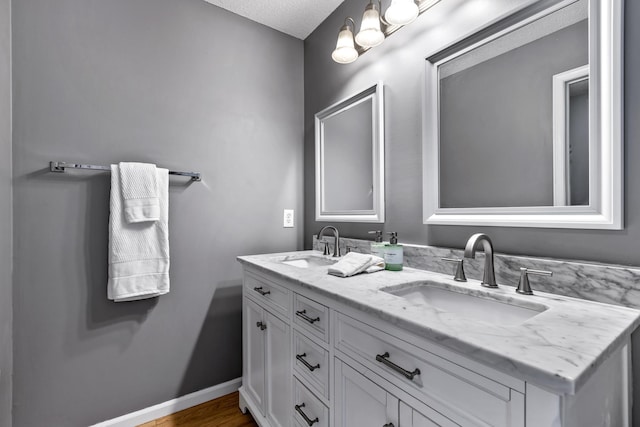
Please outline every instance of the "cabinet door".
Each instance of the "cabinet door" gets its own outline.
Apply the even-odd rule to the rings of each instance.
[[[423,413],[411,407],[404,402],[399,403],[400,412],[399,427],[453,427],[459,425],[454,423],[445,417],[427,407],[423,408]]]
[[[399,401],[385,390],[340,360],[335,358],[335,427],[344,427],[365,426],[369,427],[398,426]]]
[[[292,397],[291,393],[292,381],[292,372],[290,344],[290,329],[287,324],[265,310],[266,327],[265,359],[266,367],[267,405],[267,418],[274,427],[290,427],[292,418],[291,409]]]
[[[244,331],[245,335],[244,348],[245,369],[244,376],[244,380],[246,389],[263,416],[265,411],[265,334],[266,336],[265,322],[263,318],[263,309],[255,303],[245,297],[244,312]]]

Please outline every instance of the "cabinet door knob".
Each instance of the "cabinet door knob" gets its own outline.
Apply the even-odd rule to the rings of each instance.
[[[264,296],[271,294],[270,293],[270,291],[264,291],[262,286],[258,287],[254,287],[254,291],[255,291]]]
[[[301,408],[305,407],[305,403],[301,403],[300,405],[295,405],[295,409],[304,419],[308,425],[308,426],[312,426],[314,423],[319,422],[319,421],[318,417],[312,420],[304,413]]]
[[[413,380],[414,377],[421,374],[421,371],[417,368],[413,371],[409,371],[397,365],[389,360],[390,356],[388,352],[383,353],[385,354],[380,355],[376,355],[376,361],[380,362],[394,370],[410,380]]]
[[[256,323],[256,326],[262,330],[265,330],[267,327],[265,323],[261,321]]]
[[[306,310],[299,310],[301,311],[296,311],[296,315],[301,318],[312,324],[318,321],[320,321],[320,317],[311,318],[306,314]]]
[[[304,354],[300,354],[296,355],[296,359],[298,360],[306,367],[312,372],[316,369],[320,368],[320,364],[312,365],[303,358],[306,357],[306,353],[302,353]]]

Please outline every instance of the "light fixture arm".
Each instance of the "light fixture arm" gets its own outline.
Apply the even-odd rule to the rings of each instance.
[[[388,23],[384,17],[384,15],[382,7],[381,0],[377,0],[379,5],[380,16],[380,20],[382,24],[386,27],[388,27],[392,25]],[[373,0],[370,1],[373,2]],[[383,31],[384,33],[384,30]]]
[[[351,30],[354,34],[356,30],[356,25],[354,19],[350,18],[352,17],[346,17],[344,21],[344,26],[347,27],[349,26],[348,20],[349,21],[351,22]]]
[[[382,6],[381,0],[377,0],[378,4],[379,15],[381,23],[386,27],[390,26],[390,24],[385,20],[383,11]],[[370,3],[374,3],[376,1],[374,0],[370,0]]]

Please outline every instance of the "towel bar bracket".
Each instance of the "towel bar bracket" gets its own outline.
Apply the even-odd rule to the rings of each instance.
[[[65,172],[65,170],[64,166],[60,166],[58,162],[51,161],[50,164],[50,172],[55,172],[60,173]]]

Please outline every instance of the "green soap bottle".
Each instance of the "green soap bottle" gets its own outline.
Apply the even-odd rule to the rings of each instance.
[[[385,248],[385,244],[383,242],[382,231],[379,230],[375,231],[369,231],[368,234],[376,234],[375,241],[370,243],[370,250],[371,254],[379,257],[384,259]]]
[[[397,243],[397,232],[390,232],[390,243],[385,245],[385,255],[384,257],[386,266],[385,269],[392,271],[401,271],[403,268],[403,246]]]

